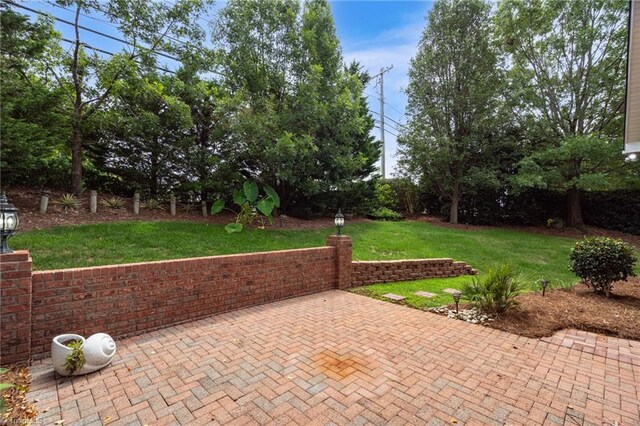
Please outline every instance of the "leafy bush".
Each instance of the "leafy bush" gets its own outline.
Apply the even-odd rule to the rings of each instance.
[[[234,203],[240,207],[240,211],[236,213],[236,218],[235,222],[225,225],[225,230],[229,233],[241,232],[245,226],[252,224],[255,220],[259,220],[263,226],[261,214],[268,219],[269,223],[272,223],[272,215],[273,209],[280,206],[280,198],[274,189],[267,185],[263,187],[264,196],[260,197],[259,187],[256,183],[247,181],[243,185],[243,187],[235,191],[233,195]],[[219,199],[211,205],[211,214],[214,215],[222,211],[225,207],[224,200]]]
[[[148,210],[165,210],[160,201],[156,199],[151,198],[144,201],[143,207]]]
[[[65,345],[73,351],[65,357],[65,369],[69,374],[73,374],[78,371],[84,366],[85,362],[85,356],[82,347],[84,343],[82,340],[73,340],[65,343]]]
[[[522,278],[507,263],[489,268],[487,272],[482,275],[477,277],[473,277],[472,281],[464,285],[462,290],[463,298],[470,300],[476,308],[486,313],[502,313],[512,306],[516,304],[515,297],[527,288],[526,287]]]
[[[73,195],[74,194],[67,193],[54,202],[63,207],[64,211],[72,210],[76,210],[80,208],[82,204],[80,200]]]
[[[118,197],[112,197],[110,198],[101,200],[100,203],[102,206],[107,207],[113,209],[121,209],[124,205],[124,201],[122,198]]]
[[[604,237],[588,237],[576,243],[575,247],[571,249],[569,268],[586,284],[599,294],[603,294],[609,297],[612,289],[612,282],[626,280],[628,276],[635,276],[633,268],[637,259],[634,255],[632,246],[622,241]]]
[[[405,219],[403,215],[385,207],[381,207],[371,211],[367,216],[371,218],[377,220],[390,220],[392,221]]]

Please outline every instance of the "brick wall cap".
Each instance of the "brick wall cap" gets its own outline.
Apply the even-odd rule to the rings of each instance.
[[[318,247],[295,249],[245,253],[199,257],[170,259],[166,260],[121,264],[102,265],[54,270],[33,271],[34,274],[49,274],[55,272],[70,272],[82,270],[91,270],[133,267],[145,267],[177,265],[186,262],[217,260],[225,258],[232,260],[246,258],[254,258],[251,260],[263,260],[264,255],[275,255],[280,254],[285,256],[292,255],[296,253],[306,253],[316,251],[333,251],[333,247],[322,247]]]

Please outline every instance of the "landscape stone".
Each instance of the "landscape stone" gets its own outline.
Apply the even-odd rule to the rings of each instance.
[[[383,297],[393,300],[398,301],[400,301],[406,299],[406,297],[399,295],[391,293],[388,293],[383,295]]]
[[[438,295],[433,293],[423,291],[419,291],[414,293],[415,295],[427,298],[432,298]]]

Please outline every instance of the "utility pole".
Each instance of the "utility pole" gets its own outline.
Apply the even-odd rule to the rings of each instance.
[[[381,68],[380,73],[372,77],[374,78],[379,76],[380,90],[380,126],[382,147],[381,158],[381,170],[382,178],[385,178],[385,136],[384,125],[385,121],[384,106],[384,74],[392,69],[393,65]]]

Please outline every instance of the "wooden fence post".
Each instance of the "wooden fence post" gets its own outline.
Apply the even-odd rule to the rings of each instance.
[[[140,207],[140,194],[136,192],[135,194],[134,192],[133,207],[133,211],[134,215],[139,215]]]

